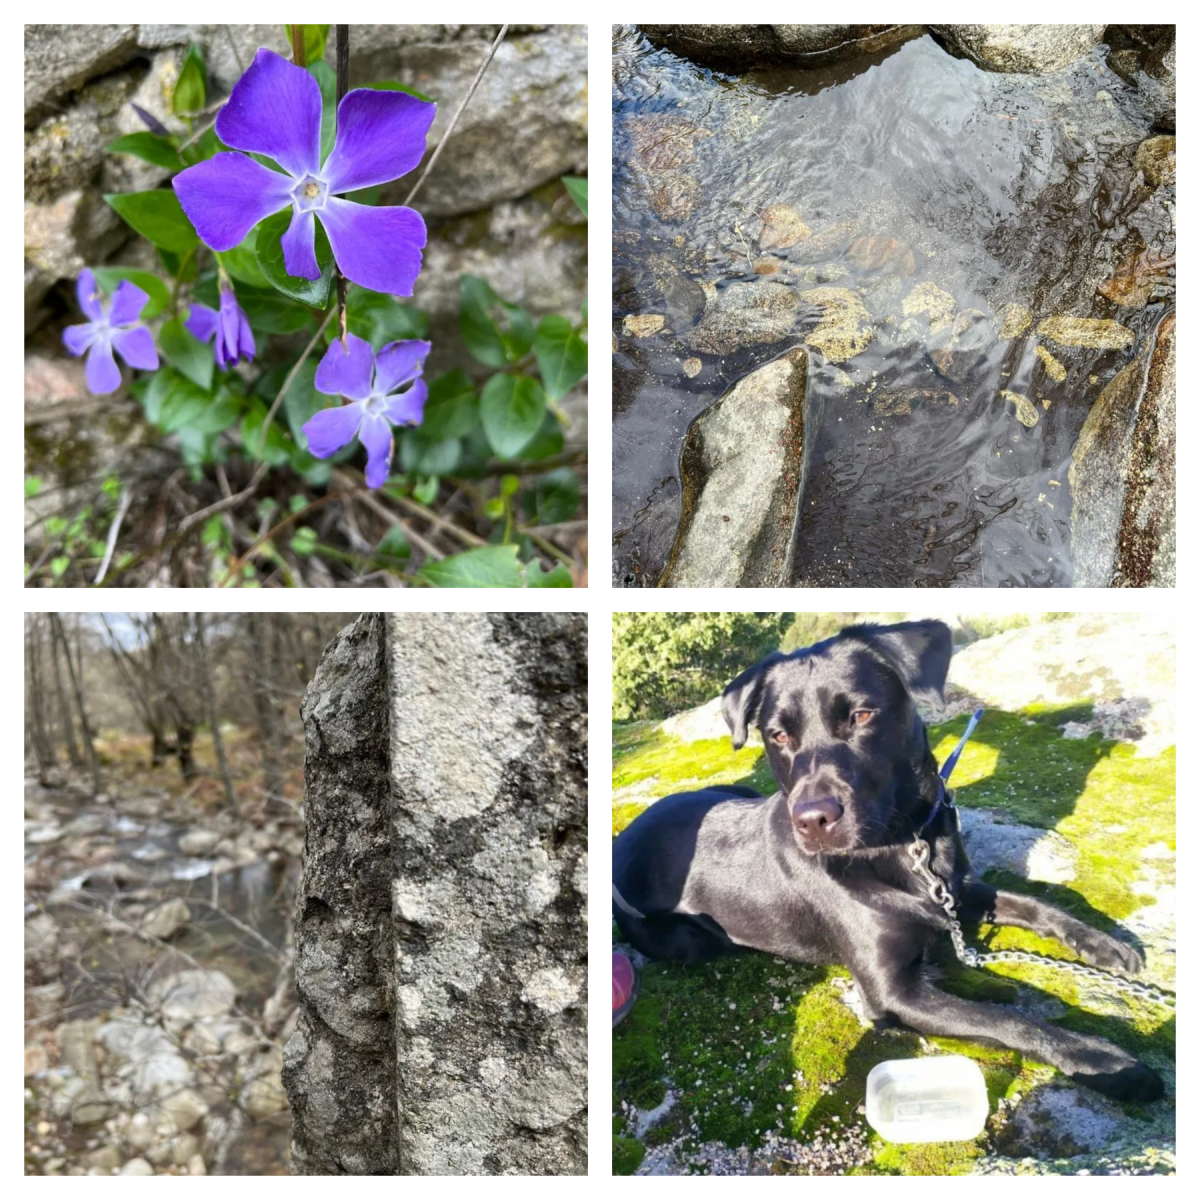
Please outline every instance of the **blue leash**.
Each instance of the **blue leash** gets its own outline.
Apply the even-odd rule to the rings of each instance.
[[[946,783],[961,755],[970,737],[983,715],[985,709],[979,708],[971,715],[964,732],[954,749],[945,761],[939,771],[939,792],[937,800],[918,832],[923,833],[938,815],[944,806],[954,809],[955,807],[947,792]]]

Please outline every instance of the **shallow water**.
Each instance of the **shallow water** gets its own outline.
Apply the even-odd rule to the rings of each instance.
[[[1114,319],[1141,336],[1163,307],[1121,308],[1096,293],[1096,285],[1163,234],[1146,216],[1145,193],[1130,196],[1134,152],[1151,128],[1131,89],[1096,54],[1065,72],[1043,77],[991,74],[949,54],[929,36],[822,70],[773,69],[726,77],[651,47],[629,26],[616,32],[614,54],[614,582],[622,586],[653,586],[671,548],[679,513],[678,454],[689,422],[746,373],[806,339],[822,313],[802,292],[820,287],[853,289],[868,310],[872,340],[865,351],[836,363],[810,352],[809,398],[823,402],[810,473],[793,542],[796,586],[1065,586],[1071,582],[1068,467],[1074,441],[1094,399],[1137,349],[1065,348],[1040,339],[1058,362],[1048,367],[1036,354],[1039,320],[1057,314]],[[761,276],[802,293],[797,323],[781,341],[698,355],[674,337],[696,318],[693,284],[755,283]],[[981,344],[974,364],[944,379],[929,356],[949,338],[954,317],[974,310]],[[787,248],[763,254],[764,213],[774,204],[794,208],[813,235]],[[668,330],[645,339],[627,335],[624,315],[666,312]],[[1016,337],[1001,337],[1001,310],[1012,303],[1031,311],[1033,325]],[[911,289],[925,282],[948,308],[940,314],[915,309]],[[1024,424],[1002,390],[1029,397]],[[701,360],[693,379],[681,367],[689,356]]]

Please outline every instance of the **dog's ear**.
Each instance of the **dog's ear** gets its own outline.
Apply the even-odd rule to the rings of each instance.
[[[722,714],[730,729],[734,749],[741,749],[746,743],[750,726],[757,718],[761,706],[764,680],[769,668],[788,656],[775,652],[754,666],[743,672],[726,687],[722,696]]]
[[[843,636],[862,641],[873,647],[898,674],[910,693],[919,701],[941,703],[952,652],[952,638],[950,628],[939,620],[926,620],[886,626],[856,626],[843,631]]]

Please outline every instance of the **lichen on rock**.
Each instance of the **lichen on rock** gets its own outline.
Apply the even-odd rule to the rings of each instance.
[[[806,335],[805,342],[833,362],[843,362],[863,352],[872,341],[874,334],[869,315],[858,293],[848,288],[820,287],[802,292],[799,299],[820,309],[821,315],[815,328]]]

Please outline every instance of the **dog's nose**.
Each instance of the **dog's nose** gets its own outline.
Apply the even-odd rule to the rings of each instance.
[[[827,798],[799,802],[792,808],[792,820],[795,828],[805,842],[817,847],[826,840],[844,813],[842,805],[834,799]]]

